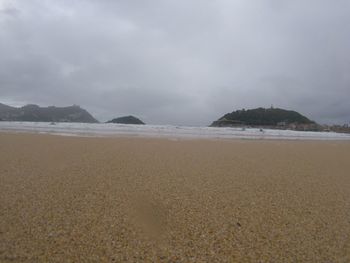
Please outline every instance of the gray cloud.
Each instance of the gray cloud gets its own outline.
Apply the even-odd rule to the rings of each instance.
[[[234,109],[273,105],[297,110],[320,122],[341,123],[350,121],[350,85],[350,54],[348,50],[350,43],[350,1],[312,0],[308,1],[294,0],[283,1],[273,0],[254,1],[230,0],[207,1],[199,0],[188,1],[156,0],[143,1],[81,0],[72,1],[0,0],[0,101],[18,105],[25,103],[37,103],[43,105],[60,105],[79,104],[102,121],[123,114],[136,114],[149,123],[206,125],[223,114]]]

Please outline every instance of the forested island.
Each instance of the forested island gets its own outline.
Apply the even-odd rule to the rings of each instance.
[[[212,127],[260,127],[278,129],[307,130],[318,131],[322,130],[322,126],[311,120],[305,116],[295,111],[278,108],[264,108],[260,107],[260,108],[251,109],[245,110],[246,109],[238,110],[226,114],[211,124]]]
[[[133,124],[140,125],[144,125],[145,123],[139,119],[131,115],[130,116],[126,116],[115,118],[107,122],[108,123],[127,124]]]

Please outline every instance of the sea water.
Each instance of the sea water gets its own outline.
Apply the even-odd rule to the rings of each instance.
[[[99,137],[128,136],[148,137],[171,138],[189,138],[236,139],[280,139],[303,140],[350,140],[350,134],[346,134],[330,132],[309,132],[301,131],[281,130],[249,128],[244,129],[238,128],[195,127],[185,126],[161,125],[132,125],[99,123],[95,124],[81,123],[59,123],[37,122],[3,122],[0,122],[0,131],[43,133],[70,136],[94,136]]]

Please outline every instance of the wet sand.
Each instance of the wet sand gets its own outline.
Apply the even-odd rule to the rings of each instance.
[[[350,142],[316,141],[180,140],[129,138],[85,138],[27,134],[12,134],[0,133],[0,262],[350,262]]]

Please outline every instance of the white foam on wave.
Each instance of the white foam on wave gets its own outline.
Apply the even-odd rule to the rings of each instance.
[[[350,134],[346,134],[330,132],[311,132],[284,130],[279,130],[265,129],[262,133],[259,129],[253,128],[248,128],[244,130],[240,128],[226,128],[204,127],[175,126],[169,125],[134,125],[114,124],[100,123],[96,124],[78,123],[57,123],[54,125],[44,122],[0,122],[0,131],[43,133],[70,136],[86,136],[101,137],[126,136],[149,137],[172,138],[189,138],[236,139],[277,139],[300,140],[350,140]]]

